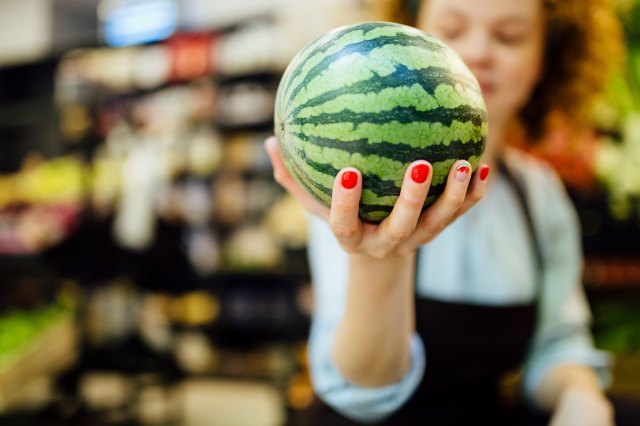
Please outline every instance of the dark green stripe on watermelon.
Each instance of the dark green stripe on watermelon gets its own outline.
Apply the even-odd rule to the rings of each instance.
[[[374,113],[370,113],[354,112],[347,109],[339,112],[330,114],[324,113],[307,118],[300,118],[292,120],[293,123],[301,125],[308,124],[320,125],[338,123],[353,123],[356,129],[361,123],[382,124],[395,121],[404,124],[416,122],[437,122],[443,125],[450,126],[454,121],[465,122],[471,122],[477,126],[481,126],[484,121],[482,111],[473,108],[467,105],[462,105],[458,107],[450,109],[441,107],[426,111],[419,111],[412,107],[397,107],[391,110],[382,111]]]
[[[298,175],[298,177],[305,181],[307,187],[309,190],[312,187],[330,196],[331,196],[332,192],[332,188],[325,186],[315,181],[307,174],[303,168],[297,167],[294,169],[294,173]],[[308,165],[312,167],[314,163],[303,155],[300,155],[301,160],[302,160]],[[318,171],[321,171],[321,169],[317,167],[312,168]],[[298,150],[299,155],[302,152]]]
[[[346,46],[337,52],[326,57],[306,73],[305,77],[293,90],[289,96],[289,100],[293,100],[302,89],[311,81],[318,76],[339,58],[352,53],[357,53],[366,56],[374,49],[390,45],[396,45],[400,47],[412,46],[421,47],[431,50],[439,50],[443,48],[440,45],[429,42],[423,38],[418,36],[411,36],[403,34],[399,34],[395,36],[381,36],[373,39],[360,41]],[[290,79],[290,84],[299,76],[304,67],[300,65],[293,73]],[[311,57],[317,52],[311,51],[308,57]],[[291,88],[288,84],[285,93],[288,93]]]
[[[309,192],[314,193],[314,189],[318,190],[330,197],[332,193],[332,188],[328,188],[317,182],[306,172],[304,167],[301,167],[293,156],[293,152],[285,154],[286,159],[289,164],[294,166],[290,170],[297,179],[299,183]],[[303,164],[308,168],[309,160],[301,150],[296,150],[295,153]]]
[[[431,95],[435,95],[435,89],[442,84],[451,84],[452,80],[452,74],[445,69],[437,67],[432,67],[424,69],[410,70],[405,65],[397,64],[394,73],[385,76],[381,76],[376,74],[371,78],[357,83],[341,89],[329,91],[300,105],[287,114],[286,120],[295,118],[300,111],[306,108],[319,106],[341,95],[375,93],[379,92],[384,89],[398,87],[407,87],[416,84],[420,85],[425,91]],[[464,87],[477,91],[472,82],[468,82]],[[463,76],[456,77],[461,81],[464,81]]]
[[[422,149],[407,145],[394,144],[387,142],[379,142],[374,144],[370,144],[367,139],[363,139],[351,141],[340,141],[333,139],[314,136],[309,136],[299,133],[290,133],[295,137],[318,146],[323,147],[339,149],[351,153],[365,153],[369,151],[373,152],[377,155],[384,157],[403,163],[410,163],[418,159],[424,159],[432,163],[442,162],[451,158],[451,152],[457,152],[459,159],[467,158],[481,155],[483,148],[483,144],[457,141],[452,142],[448,145],[432,145]]]

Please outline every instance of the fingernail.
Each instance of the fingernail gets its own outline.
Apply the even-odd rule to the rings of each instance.
[[[458,166],[456,170],[455,177],[457,180],[462,182],[466,181],[470,173],[471,169],[469,164],[467,163],[463,163]]]
[[[428,177],[430,172],[429,167],[425,164],[418,164],[413,167],[413,168],[411,172],[411,177],[414,182],[419,183],[424,183]]]
[[[481,181],[486,181],[490,171],[490,169],[488,166],[484,166],[481,170],[480,173],[480,177]]]
[[[345,171],[342,175],[341,182],[342,186],[346,189],[353,189],[356,185],[358,180],[358,176],[356,172],[350,171]]]

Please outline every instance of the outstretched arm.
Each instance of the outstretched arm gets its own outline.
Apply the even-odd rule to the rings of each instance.
[[[336,364],[344,376],[352,383],[370,387],[383,386],[398,381],[407,370],[410,362],[410,339],[415,330],[413,297],[415,252],[419,246],[432,240],[448,225],[478,202],[486,191],[486,173],[473,173],[467,161],[456,161],[450,171],[444,192],[430,208],[421,212],[431,183],[432,167],[427,161],[419,160],[412,163],[406,170],[399,197],[390,215],[378,225],[361,222],[357,215],[362,189],[362,177],[358,170],[350,168],[342,169],[336,177],[333,188],[331,209],[325,208],[299,186],[288,172],[280,156],[275,138],[269,138],[265,144],[274,168],[274,177],[310,211],[326,220],[339,244],[349,257],[345,312],[337,327],[332,353]]]

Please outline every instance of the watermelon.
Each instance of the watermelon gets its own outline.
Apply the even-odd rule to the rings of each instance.
[[[343,168],[349,166],[357,168],[363,175],[363,189],[359,207],[359,217],[364,221],[377,223],[389,215],[398,197],[405,170],[411,162],[421,158],[433,164],[432,183],[424,207],[431,205],[443,191],[450,168],[457,159],[467,159],[475,169],[483,153],[488,129],[486,108],[478,82],[457,53],[435,37],[412,27],[388,22],[364,22],[335,29],[308,44],[291,61],[280,80],[275,101],[274,129],[283,160],[288,170],[298,183],[326,206],[330,206],[333,182],[337,173]]]

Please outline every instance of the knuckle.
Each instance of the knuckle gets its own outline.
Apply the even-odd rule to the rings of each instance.
[[[397,243],[406,239],[411,235],[412,229],[407,227],[393,226],[388,228],[387,235],[387,239],[393,243]]]
[[[354,204],[354,200],[350,199],[347,197],[340,197],[334,194],[331,201],[331,209],[343,211],[346,210],[351,210],[358,207]]]
[[[476,204],[477,203],[483,198],[483,194],[479,193],[472,193],[470,196],[470,200],[472,204]]]
[[[450,210],[456,211],[462,206],[464,202],[464,198],[459,196],[451,196],[453,197],[448,197],[444,200],[447,206]]]
[[[473,191],[469,194],[468,195],[469,197],[472,202],[475,203],[479,202],[484,196],[484,191]]]
[[[334,225],[331,226],[333,234],[340,240],[349,240],[353,239],[356,235],[357,231],[354,228],[347,226]]]
[[[428,242],[432,241],[435,237],[443,231],[447,224],[441,223],[426,223],[423,227],[423,241]]]
[[[419,210],[423,208],[424,202],[424,197],[415,196],[409,195],[403,195],[402,197],[402,201],[406,208],[411,209]]]

